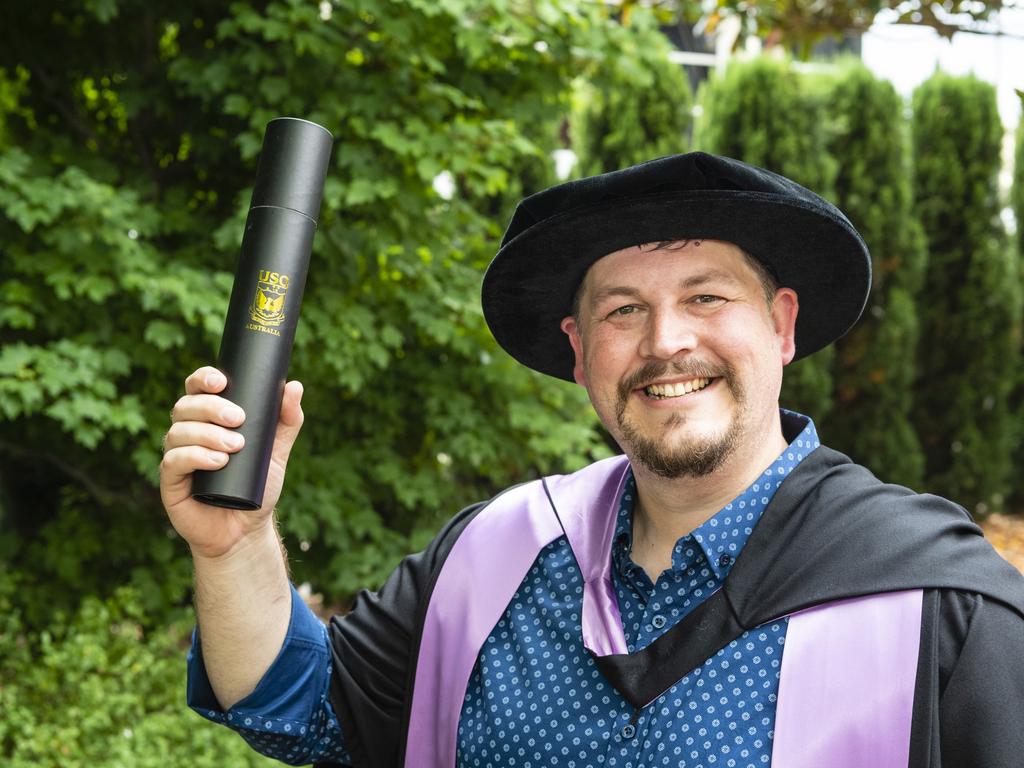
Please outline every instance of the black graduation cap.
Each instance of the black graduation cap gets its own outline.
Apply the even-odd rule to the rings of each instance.
[[[714,239],[734,243],[760,261],[782,286],[796,290],[801,305],[796,326],[796,360],[821,349],[848,331],[861,315],[871,287],[871,261],[866,244],[841,211],[815,193],[782,176],[730,158],[697,152],[660,158],[622,170],[564,183],[527,197],[517,206],[500,248],[483,279],[482,301],[485,318],[497,342],[518,361],[540,372],[571,381],[575,356],[559,324],[571,311],[572,299],[590,265],[609,253],[639,244],[686,239]]]

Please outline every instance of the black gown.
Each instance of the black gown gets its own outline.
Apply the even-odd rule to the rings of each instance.
[[[845,598],[910,589],[924,588],[921,636],[910,743],[910,768],[1021,768],[1024,764],[1024,577],[997,554],[963,508],[944,499],[879,482],[869,471],[823,445],[807,456],[782,483],[734,565],[722,589],[650,645],[635,653],[595,658],[604,676],[636,707],[647,703],[748,629],[808,607]],[[407,746],[405,737],[423,619],[440,568],[464,527],[488,502],[466,508],[452,519],[424,552],[405,558],[378,593],[361,592],[350,614],[332,619],[330,629],[333,663],[331,699],[356,766],[401,766]],[[800,425],[783,421],[787,436]]]

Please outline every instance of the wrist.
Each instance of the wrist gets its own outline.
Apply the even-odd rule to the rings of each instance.
[[[227,572],[249,568],[255,561],[265,565],[270,559],[284,560],[284,549],[273,516],[269,515],[262,521],[248,530],[226,549],[208,549],[189,544],[196,570]]]

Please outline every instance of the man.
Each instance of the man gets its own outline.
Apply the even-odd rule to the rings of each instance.
[[[1020,576],[992,551],[963,510],[947,501],[882,484],[843,456],[820,445],[811,419],[778,409],[783,366],[829,344],[856,322],[868,295],[871,262],[860,236],[836,208],[786,178],[728,159],[694,152],[551,188],[521,202],[482,286],[485,317],[499,343],[521,363],[586,387],[599,417],[626,453],[571,474],[520,485],[456,515],[424,553],[405,559],[379,593],[362,593],[351,613],[323,629],[290,589],[271,513],[302,418],[298,383],[287,385],[264,508],[255,514],[205,507],[189,498],[191,472],[224,465],[243,414],[216,395],[226,382],[213,368],[194,373],[174,411],[160,480],[168,515],[194,551],[199,629],[190,664],[189,703],[204,716],[237,729],[254,747],[287,761],[367,765],[766,766],[1010,766],[1024,754],[1024,591]]]

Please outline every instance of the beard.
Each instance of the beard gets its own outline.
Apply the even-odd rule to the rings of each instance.
[[[617,425],[624,444],[629,447],[630,458],[659,476],[669,479],[705,477],[717,470],[742,442],[746,395],[736,379],[734,368],[726,364],[716,368],[700,362],[684,364],[673,363],[649,363],[636,371],[619,385],[615,416]],[[671,447],[663,441],[642,434],[638,426],[625,415],[633,390],[670,373],[681,376],[719,379],[721,384],[729,387],[737,406],[736,416],[722,434],[689,438]],[[686,424],[687,416],[673,412],[662,425],[664,431]]]

